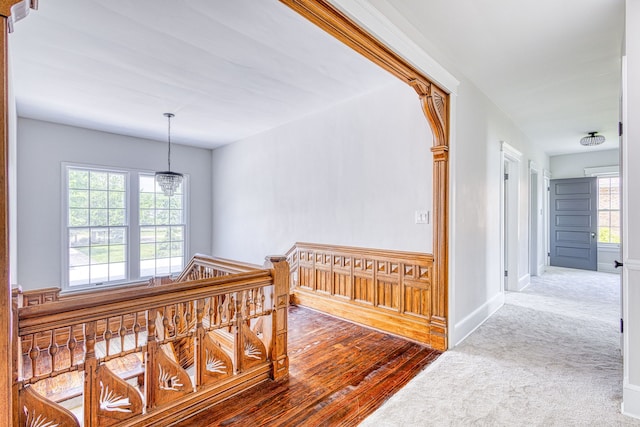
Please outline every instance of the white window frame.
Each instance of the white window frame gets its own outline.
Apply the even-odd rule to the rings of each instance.
[[[607,177],[617,177],[621,180],[619,165],[611,165],[609,166],[604,166],[590,167],[584,168],[584,175],[588,177],[606,178]],[[607,243],[598,241],[597,244],[598,248],[607,249],[619,248],[621,244],[615,243]],[[621,205],[620,207],[620,214],[622,215]],[[598,215],[600,210],[598,208]],[[598,228],[598,234],[599,232],[599,226]],[[599,197],[599,191],[598,194]]]
[[[62,294],[96,289],[121,287],[148,280],[151,276],[140,276],[140,245],[139,200],[139,174],[153,174],[154,171],[102,165],[62,162],[61,167],[61,199],[61,240],[62,252],[61,263],[62,267],[61,290]],[[70,286],[69,281],[69,228],[68,224],[69,204],[68,173],[70,168],[77,168],[81,169],[123,173],[127,175],[125,188],[126,194],[126,210],[128,215],[126,228],[128,236],[127,247],[127,276],[126,280]],[[183,185],[184,244],[183,266],[187,263],[190,252],[189,238],[190,232],[190,207],[189,184],[190,178],[189,174],[184,174]]]

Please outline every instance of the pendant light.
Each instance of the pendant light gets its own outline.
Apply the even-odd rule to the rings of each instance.
[[[183,181],[183,174],[171,171],[171,119],[175,115],[171,113],[164,113],[164,115],[168,120],[168,170],[154,173],[156,181],[162,190],[165,196],[172,196]]]
[[[601,135],[596,135],[597,132],[589,132],[589,136],[584,136],[586,137],[581,138],[580,143],[581,145],[586,146],[592,146],[599,145],[605,142],[605,137]]]

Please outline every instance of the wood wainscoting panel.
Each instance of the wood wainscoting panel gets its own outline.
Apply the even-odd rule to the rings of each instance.
[[[432,315],[434,257],[428,254],[303,243],[298,243],[289,251],[288,258],[291,267],[292,285],[292,301],[296,304],[305,306],[368,326],[424,343],[440,350],[446,349],[446,319]]]

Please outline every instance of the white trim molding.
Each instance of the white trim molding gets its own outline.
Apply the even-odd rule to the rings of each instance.
[[[623,401],[621,405],[621,413],[626,416],[632,417],[640,420],[640,386],[631,385],[625,380],[623,387]]]
[[[520,162],[523,156],[521,152],[506,142],[504,141],[500,141],[501,146],[501,150],[507,158],[513,161]]]
[[[531,277],[529,273],[522,275],[518,280],[518,287],[517,291],[521,291],[527,287],[528,286],[529,286]]]
[[[603,176],[615,176],[619,175],[619,170],[620,170],[618,165],[611,165],[613,166],[590,167],[584,168],[584,174],[586,177]]]
[[[505,304],[505,296],[504,292],[500,292],[491,299],[483,304],[455,325],[453,327],[449,332],[450,333],[449,337],[450,349],[458,345],[478,328],[497,311]]]

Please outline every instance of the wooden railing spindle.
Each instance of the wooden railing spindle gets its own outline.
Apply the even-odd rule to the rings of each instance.
[[[96,337],[97,321],[93,321],[84,323],[85,358],[84,367],[85,371],[84,378],[84,427],[92,427],[97,426],[97,409],[92,406],[93,395],[96,391],[95,377],[97,366],[97,361],[95,351]],[[108,318],[107,323],[108,326]]]
[[[158,347],[156,336],[156,325],[155,321],[157,316],[157,309],[154,308],[147,310],[147,349],[145,353],[145,360],[144,364],[145,370],[144,375],[144,379],[146,402],[146,406],[147,410],[151,410],[155,407],[156,395],[155,391],[157,387],[157,368],[155,365],[155,354]]]

